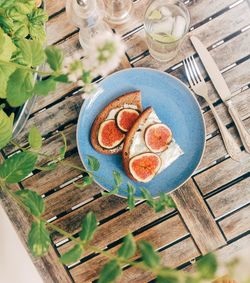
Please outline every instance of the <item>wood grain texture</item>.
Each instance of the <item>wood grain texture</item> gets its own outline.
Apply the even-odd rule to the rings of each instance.
[[[232,186],[227,189],[222,191],[211,197],[207,199],[207,202],[212,211],[214,216],[217,218],[219,218],[224,215],[233,211],[234,210],[239,208],[245,205],[250,202],[250,179],[248,178],[247,178]]]
[[[65,6],[66,0],[54,1],[56,0],[45,0],[46,7],[46,11],[48,14],[50,16],[54,14],[59,12],[60,11],[65,8]]]
[[[82,173],[78,170],[61,164],[59,164],[56,169],[55,169],[51,171],[42,171],[22,181],[22,185],[26,188],[36,191],[37,193],[41,195],[53,189],[58,189],[59,186],[75,177],[80,175]],[[75,165],[82,166],[80,159],[78,155],[79,154],[74,154],[67,158],[67,162],[70,162]]]
[[[178,189],[171,194],[183,219],[191,234],[196,244],[200,250],[203,255],[214,250],[226,243],[217,225],[213,219],[211,214],[198,191],[193,181],[189,180],[188,182]]]
[[[107,222],[103,223],[98,229],[96,233],[92,243],[100,247],[100,248],[104,248],[111,243],[120,239],[130,232],[136,231],[155,221],[164,216],[168,215],[169,213],[175,211],[172,209],[168,209],[165,211],[156,214],[148,205],[144,203],[145,204],[138,205],[134,210],[125,212],[112,219]],[[66,252],[73,244],[69,242],[59,248],[59,252],[62,253]]]
[[[222,1],[210,0],[208,1],[197,1],[196,3],[192,3],[192,5],[188,6],[189,14],[190,12],[191,22],[190,26],[193,26],[198,24],[198,23],[202,24],[204,21],[215,13],[227,7],[231,4],[235,2],[236,1]],[[131,59],[146,51],[148,49],[147,46],[144,34],[145,34],[143,29],[133,34],[127,38],[127,45],[128,47],[127,52],[129,56]],[[181,61],[178,59],[173,59],[172,64],[173,66],[178,60]],[[190,43],[190,50],[194,50],[193,49]]]
[[[168,267],[174,268],[183,264],[201,255],[191,237],[184,240],[159,253],[163,264]],[[133,268],[126,269],[118,282],[121,283],[127,283],[131,282],[136,283],[148,282],[156,277],[152,273],[145,271],[140,270],[136,268],[132,267]]]
[[[60,214],[61,213],[66,212],[70,212],[72,208],[80,204],[89,200],[90,200],[101,191],[99,186],[95,184],[90,185],[82,190],[78,188],[76,188],[74,184],[71,184],[45,198],[45,203],[46,209],[44,214],[44,218],[49,219]],[[80,180],[75,183],[81,183],[81,178]],[[77,213],[81,214],[79,212],[79,211]]]
[[[9,218],[13,224],[16,231],[20,239],[33,261],[41,276],[46,283],[68,283],[72,282],[69,276],[63,266],[59,263],[57,254],[51,246],[48,253],[44,256],[40,258],[34,258],[29,251],[27,245],[28,233],[30,229],[31,221],[31,217],[17,205],[15,201],[8,195],[1,190],[0,191],[0,205],[2,205]],[[17,191],[20,189],[18,185],[13,185],[12,187],[13,191]],[[0,161],[4,160],[0,153]]]
[[[223,39],[234,32],[239,30],[244,27],[248,25],[250,22],[249,18],[245,16],[245,12],[250,10],[248,5],[245,0],[244,2],[219,16],[205,24],[189,32],[184,40],[179,53],[175,58],[167,63],[160,63],[154,59],[149,55],[138,61],[133,65],[155,68],[161,70],[165,70],[178,63],[184,58],[194,53],[194,50],[189,40],[189,36],[194,35],[198,37],[206,47],[210,46],[219,41]],[[218,26],[220,27],[218,30]]]
[[[232,239],[236,237],[245,232],[250,232],[250,205],[248,205],[235,213],[231,215],[220,221],[219,220],[219,224],[225,235],[227,239],[228,240]]]
[[[198,175],[194,177],[194,178],[200,189],[203,194],[207,194],[215,189],[220,187],[247,173],[250,171],[250,155],[243,151],[241,155],[240,162],[233,161],[231,158],[229,158],[222,162],[212,167]]]
[[[148,241],[153,245],[155,249],[158,249],[173,242],[177,239],[181,238],[189,234],[178,214],[163,222],[135,236],[135,240],[137,241],[142,239]],[[90,282],[98,278],[100,271],[104,265],[108,260],[107,258],[101,255],[99,255],[71,269],[70,272],[76,282]],[[115,254],[122,244],[120,244],[108,250],[111,254]],[[139,252],[133,258],[133,260],[139,258]],[[173,264],[177,264],[174,261]]]

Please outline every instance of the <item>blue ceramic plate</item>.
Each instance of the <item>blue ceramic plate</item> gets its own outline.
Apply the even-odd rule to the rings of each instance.
[[[84,102],[79,116],[77,128],[77,140],[79,153],[85,167],[87,163],[87,155],[95,156],[99,161],[101,166],[97,174],[101,178],[95,181],[108,190],[112,189],[108,183],[113,182],[112,171],[116,170],[120,172],[123,178],[124,186],[128,181],[137,186],[143,186],[150,190],[153,196],[158,196],[160,192],[169,192],[174,190],[188,180],[198,165],[203,154],[205,143],[205,132],[204,121],[198,103],[193,95],[187,87],[179,80],[163,72],[145,68],[134,68],[117,72],[109,76],[100,83],[102,91],[91,100]],[[104,155],[99,153],[92,148],[90,141],[90,132],[91,126],[95,118],[104,107],[111,101],[124,93],[141,89],[143,109],[149,106],[153,107],[161,121],[169,126],[172,130],[174,138],[185,153],[165,170],[148,183],[137,183],[130,180],[126,175],[123,169],[122,164],[121,155]],[[136,196],[140,196],[140,191],[136,190]],[[126,196],[126,193],[121,193],[121,196]]]

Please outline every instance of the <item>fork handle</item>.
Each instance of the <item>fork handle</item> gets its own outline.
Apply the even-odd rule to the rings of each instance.
[[[230,100],[228,100],[226,104],[228,106],[228,110],[236,126],[240,136],[245,149],[249,154],[250,152],[250,132],[249,134],[241,119],[237,110],[234,106],[232,101]]]
[[[233,160],[238,161],[240,160],[240,154],[241,150],[239,145],[237,144],[235,140],[226,127],[223,123],[217,112],[210,99],[207,99],[207,103],[208,103],[211,110],[215,118],[222,136],[222,138],[224,142],[225,147],[228,153]]]

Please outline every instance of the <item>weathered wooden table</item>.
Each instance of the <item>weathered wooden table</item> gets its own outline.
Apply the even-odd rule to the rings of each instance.
[[[136,238],[149,240],[160,253],[164,263],[169,266],[189,269],[191,260],[215,249],[220,257],[230,258],[250,249],[250,171],[250,155],[245,152],[242,145],[241,163],[236,162],[229,158],[223,145],[221,137],[211,111],[203,100],[199,99],[206,123],[207,141],[205,154],[199,167],[188,183],[176,191],[172,195],[177,205],[177,210],[172,209],[156,214],[144,203],[140,203],[132,212],[128,211],[125,200],[116,196],[102,197],[100,188],[94,184],[82,191],[75,188],[72,182],[82,177],[77,170],[60,167],[51,172],[35,172],[20,184],[20,188],[29,188],[44,196],[47,208],[44,216],[48,221],[52,221],[72,234],[77,236],[82,218],[90,210],[94,211],[101,224],[93,242],[100,247],[115,252],[128,231],[132,231]],[[190,33],[200,38],[216,61],[232,93],[233,100],[246,126],[250,130],[250,31],[249,2],[242,0],[199,0],[194,3],[186,1],[191,15],[191,24]],[[82,101],[74,84],[66,86],[62,84],[55,92],[48,97],[38,99],[26,127],[17,140],[22,144],[26,142],[27,130],[33,123],[40,129],[44,138],[44,151],[52,154],[63,144],[57,130],[64,130],[69,146],[66,158],[76,164],[81,165],[76,146],[75,133],[77,120]],[[169,63],[160,64],[149,55],[145,41],[142,23],[144,10],[149,0],[134,1],[134,19],[127,24],[115,28],[116,32],[122,35],[127,46],[126,54],[120,68],[128,68],[140,66],[163,70],[179,78],[187,85],[187,80],[181,62],[183,58],[195,52],[187,37],[178,56]],[[72,246],[69,240],[54,232],[52,235],[53,245],[48,255],[34,261],[41,273],[45,282],[90,282],[95,280],[106,259],[96,254],[88,254],[73,266],[65,267],[58,263],[58,255]],[[47,0],[47,10],[50,16],[47,26],[48,44],[55,44],[63,48],[67,56],[79,48],[78,31],[67,20],[63,1]],[[9,216],[14,223],[21,238],[25,241],[30,226],[28,217],[10,200],[4,197],[3,204]],[[231,118],[207,76],[209,95],[223,121],[238,143],[242,144]],[[131,268],[127,268],[119,282],[148,282],[154,279],[152,274]],[[13,148],[7,148],[4,153],[6,157],[13,152]]]

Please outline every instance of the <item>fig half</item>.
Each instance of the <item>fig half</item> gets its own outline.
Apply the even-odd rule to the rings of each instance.
[[[134,124],[137,119],[139,116],[140,115],[138,111],[134,109],[126,108],[125,109],[121,109],[118,113],[116,117],[117,124],[120,130],[124,132],[128,132]]]
[[[157,153],[165,151],[167,148],[172,139],[172,132],[165,124],[159,123],[151,125],[146,129],[145,134],[145,142],[150,151]]]
[[[116,124],[116,121],[113,119],[109,119],[111,120],[106,120],[103,122],[101,124],[99,128],[98,137],[98,141],[99,143],[103,148],[110,149],[114,148],[121,144],[125,137],[125,134],[120,131]]]
[[[130,172],[136,181],[143,182],[145,183],[151,181],[153,178],[157,173],[161,166],[161,160],[159,156],[157,154],[153,153],[143,153],[133,157],[129,162],[129,168]]]

